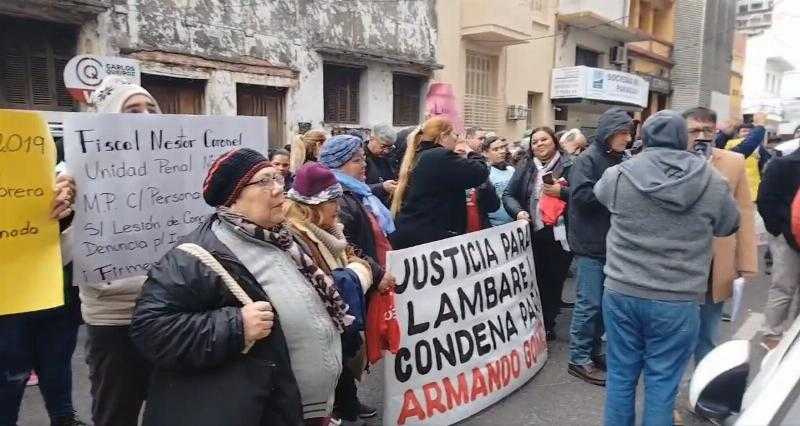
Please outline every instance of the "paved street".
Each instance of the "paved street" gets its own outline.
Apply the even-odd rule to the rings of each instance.
[[[566,309],[563,316],[559,317],[558,338],[550,347],[548,363],[530,382],[499,403],[463,422],[464,425],[557,425],[561,426],[576,425],[601,425],[604,388],[586,384],[567,373],[568,345],[568,327],[571,311]],[[742,313],[735,324],[722,323],[723,337],[727,339],[734,334],[742,338],[752,338],[760,328],[763,318],[762,310],[765,303],[769,277],[762,274],[745,289]],[[74,373],[74,391],[75,403],[80,416],[87,421],[90,417],[90,398],[88,376],[83,345],[86,337],[82,329],[78,348],[73,359]],[[43,426],[49,424],[38,389],[29,387],[24,400],[20,421],[20,426]],[[380,407],[382,399],[382,365],[377,365],[360,390],[361,399],[366,403]],[[700,425],[709,424],[688,413],[684,415],[687,425]],[[565,299],[574,299],[574,281],[569,279],[564,294]],[[380,425],[380,416],[367,424]],[[681,406],[685,407],[685,391],[681,396]],[[641,400],[637,405],[641,410]]]

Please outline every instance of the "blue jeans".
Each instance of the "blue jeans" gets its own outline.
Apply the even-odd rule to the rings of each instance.
[[[603,333],[602,303],[605,275],[603,271],[605,259],[579,256],[576,258],[577,280],[577,296],[573,311],[573,315],[570,330],[570,363],[576,365],[585,365],[592,361],[592,355],[602,353],[602,343],[600,339]]]
[[[719,338],[719,329],[724,302],[714,303],[707,299],[705,304],[700,306],[700,326],[697,344],[694,354],[694,361],[696,365],[715,347]]]
[[[653,300],[623,295],[612,290],[606,290],[603,300],[603,315],[606,328],[607,344],[607,374],[604,424],[614,426],[634,425],[636,388],[640,374],[644,372],[645,397],[643,425],[672,425],[674,404],[683,373],[696,344],[699,326],[699,304],[694,301],[671,301]]]
[[[43,397],[50,418],[73,415],[72,396],[72,378],[71,359],[76,345],[79,322],[62,307],[51,311],[38,312],[4,316],[0,316],[0,425],[16,425],[21,402],[31,371],[35,371],[39,377],[39,389]]]

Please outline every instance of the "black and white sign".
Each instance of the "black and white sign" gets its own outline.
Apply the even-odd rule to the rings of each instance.
[[[233,149],[247,147],[265,153],[267,145],[267,121],[262,117],[235,117],[209,116],[75,113],[65,115],[64,144],[68,170],[74,176],[78,190],[75,207],[73,246],[75,283],[89,283],[107,281],[143,274],[184,235],[192,231],[212,210],[202,198],[202,184],[211,163],[220,155]]]

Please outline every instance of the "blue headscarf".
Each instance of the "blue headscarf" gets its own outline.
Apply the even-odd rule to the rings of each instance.
[[[347,134],[341,134],[328,139],[321,148],[319,162],[330,169],[340,184],[346,189],[356,194],[367,209],[374,215],[385,234],[389,235],[395,231],[395,226],[390,212],[372,192],[367,184],[344,173],[338,169],[351,159],[358,149],[363,148],[363,141],[359,137]]]
[[[347,134],[341,134],[332,137],[325,141],[321,148],[319,156],[319,162],[332,170],[339,168],[350,160],[358,149],[363,147],[363,140],[359,137]]]
[[[390,211],[384,205],[379,198],[374,195],[367,184],[346,174],[338,169],[333,169],[332,172],[341,185],[346,189],[356,194],[361,200],[364,205],[376,218],[381,228],[387,236],[396,230]]]

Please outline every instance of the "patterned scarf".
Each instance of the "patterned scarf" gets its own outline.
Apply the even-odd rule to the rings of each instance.
[[[284,251],[291,257],[304,277],[310,282],[324,304],[327,311],[340,333],[353,322],[354,317],[346,314],[348,308],[334,284],[333,279],[316,265],[308,254],[302,251],[299,245],[293,238],[288,228],[282,224],[269,229],[264,228],[252,222],[243,216],[233,212],[227,207],[221,206],[216,209],[219,218],[231,225],[234,230],[252,238],[272,244]]]

